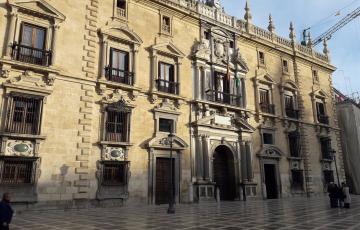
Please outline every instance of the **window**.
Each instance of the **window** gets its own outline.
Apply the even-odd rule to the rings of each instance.
[[[229,46],[232,50],[234,47],[234,42],[232,41],[229,42]]]
[[[329,124],[329,120],[327,115],[326,117],[325,107],[323,102],[316,102],[317,116],[319,124],[320,123],[325,124]]]
[[[295,131],[288,134],[289,145],[290,155],[292,157],[300,157],[300,134],[296,131]]]
[[[210,33],[208,31],[204,31],[204,37],[206,40],[210,40]]]
[[[162,62],[159,62],[158,73],[159,71],[159,76],[157,81],[158,85],[158,89],[159,91],[173,94],[177,94],[178,92],[178,84],[179,83],[175,82],[174,69],[174,65]]]
[[[129,72],[129,53],[127,52],[111,48],[110,51],[110,66],[106,67],[106,76],[108,80],[120,83],[131,85],[133,84],[133,73]]]
[[[5,159],[2,161],[3,163],[1,169],[2,169],[0,173],[0,184],[29,184],[33,183],[32,179],[33,171],[33,160],[29,160],[20,158],[13,158],[11,159]],[[1,160],[0,162],[0,166],[1,166]]]
[[[129,130],[130,112],[126,111],[123,111],[110,108],[110,109],[107,110],[105,128],[106,126],[105,135],[105,139],[106,141],[117,142],[128,142],[129,140]]]
[[[298,110],[295,110],[295,103],[294,96],[290,95],[285,95],[285,108],[286,116],[291,118],[298,119],[299,115],[298,114]]]
[[[174,121],[171,119],[160,118],[159,121],[159,131],[162,132],[166,132],[171,133],[175,131],[174,128]]]
[[[39,134],[39,127],[41,115],[41,104],[42,100],[37,98],[28,97],[22,96],[14,96],[11,101],[9,107],[10,109],[8,115],[8,121],[6,129],[6,132],[10,132],[24,134],[32,134],[36,135]]]
[[[127,184],[127,180],[128,162],[103,162],[103,170],[102,174],[103,176],[102,185],[109,186],[119,186]]]
[[[283,66],[283,72],[288,73],[289,71],[288,61],[287,60],[283,60],[282,62]]]
[[[44,28],[25,23],[22,23],[21,26],[19,44],[14,43],[12,56],[16,60],[33,64],[42,65],[46,66],[51,64],[51,55],[50,51],[46,51],[45,48],[46,29]]]
[[[265,65],[265,56],[264,52],[260,51],[258,53],[259,60],[259,64],[261,65]]]
[[[293,170],[295,169],[291,170],[292,181],[291,185],[292,189],[297,190],[303,190],[303,170]]]
[[[332,150],[331,143],[331,139],[327,137],[323,138],[321,138],[320,141],[321,147],[322,159],[332,160],[331,152]]]
[[[126,17],[126,0],[117,0],[116,3],[116,5],[117,15],[121,17]]]
[[[315,82],[319,82],[319,80],[318,71],[316,70],[312,70],[313,78]]]
[[[164,16],[162,18],[162,31],[167,33],[170,34],[171,32],[171,21],[170,17]]]
[[[270,91],[266,89],[261,89],[259,90],[260,104],[260,110],[265,113],[275,114],[275,109],[274,105],[270,104]]]
[[[269,133],[263,133],[263,144],[273,145],[274,144],[273,135]]]
[[[333,171],[331,170],[325,170],[323,171],[324,175],[324,181],[326,185],[331,184],[329,183],[334,182],[334,178]]]

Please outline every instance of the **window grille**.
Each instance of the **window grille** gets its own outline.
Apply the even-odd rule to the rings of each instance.
[[[128,142],[129,126],[129,117],[130,113],[126,111],[123,111],[108,109],[107,113],[107,117],[105,126],[106,128],[105,139],[106,141],[119,142]]]
[[[2,162],[2,164],[0,178],[0,184],[29,184],[33,183],[33,176],[34,159],[15,158],[11,159],[4,159],[0,161],[0,167]]]
[[[292,181],[291,185],[293,189],[302,190],[303,188],[303,170],[292,170],[291,172],[292,177]]]
[[[103,185],[112,186],[116,186],[128,184],[127,183],[127,182],[128,162],[103,162],[103,176],[102,183]]]

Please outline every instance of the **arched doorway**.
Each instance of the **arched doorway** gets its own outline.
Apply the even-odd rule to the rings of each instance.
[[[220,200],[234,200],[236,196],[235,170],[234,163],[234,159],[233,155],[231,151],[228,147],[221,145],[216,148],[214,152],[213,171],[213,175],[214,181],[220,190]]]

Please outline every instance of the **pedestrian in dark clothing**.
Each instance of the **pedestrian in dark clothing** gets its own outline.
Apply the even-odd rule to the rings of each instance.
[[[0,230],[9,230],[9,226],[11,222],[13,215],[13,210],[10,205],[10,199],[11,201],[10,194],[8,193],[4,193],[2,199],[2,200],[0,203]]]
[[[338,206],[338,189],[337,185],[332,182],[328,185],[328,190],[330,201],[330,207],[333,208],[337,208]]]
[[[343,208],[344,206],[344,201],[346,197],[344,193],[344,183],[341,183],[343,184],[339,187],[338,188],[338,194],[339,204],[340,208]]]

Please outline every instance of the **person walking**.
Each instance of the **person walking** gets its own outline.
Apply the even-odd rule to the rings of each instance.
[[[328,185],[328,189],[327,190],[329,194],[330,202],[330,206],[331,208],[335,208],[338,207],[337,194],[337,186],[332,182]]]
[[[342,185],[344,197],[344,208],[350,208],[351,199],[350,192],[349,188],[345,182],[343,182]]]
[[[2,199],[2,200],[0,203],[0,230],[9,230],[9,226],[11,222],[13,215],[13,209],[12,209],[10,204],[11,198],[9,193],[4,193]]]

